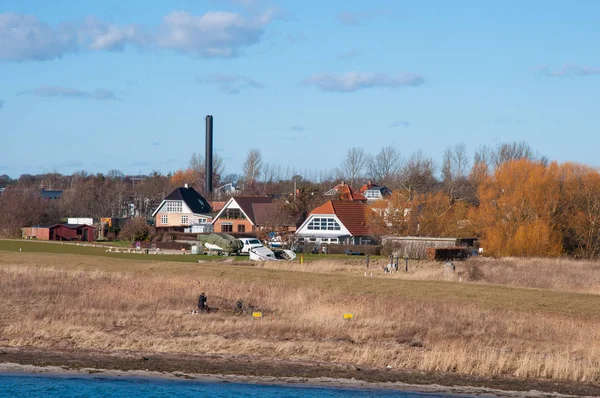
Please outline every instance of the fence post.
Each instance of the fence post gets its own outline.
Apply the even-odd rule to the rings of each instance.
[[[368,270],[369,266],[369,262],[370,258],[368,253],[366,256],[366,267]]]
[[[405,272],[408,272],[408,263],[409,259],[408,255],[406,255],[404,256],[405,262]]]

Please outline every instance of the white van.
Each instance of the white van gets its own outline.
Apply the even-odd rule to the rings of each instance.
[[[238,239],[243,242],[243,246],[240,252],[243,254],[249,254],[249,249],[257,248],[259,247],[263,247],[263,245],[259,239],[255,238],[242,238]]]

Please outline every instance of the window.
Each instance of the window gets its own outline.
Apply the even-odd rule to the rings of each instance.
[[[222,224],[221,228],[222,232],[233,232],[232,224]]]
[[[312,242],[316,242],[316,238],[309,238],[309,241]]]
[[[237,232],[243,232],[241,233],[245,232],[245,225],[238,225],[237,228]]]
[[[189,220],[188,215],[182,215],[181,218],[181,223],[185,225],[189,224]]]
[[[183,208],[182,207],[182,202],[180,201],[167,201],[166,204],[166,211],[169,213],[181,213]]]
[[[330,243],[335,244],[339,243],[338,242],[338,238],[331,238],[330,241]]]
[[[369,199],[379,199],[380,197],[380,191],[376,190],[369,190],[365,191],[365,197]]]
[[[317,217],[312,219],[309,223],[307,227],[308,230],[322,230],[337,231],[341,230],[340,224],[333,218],[329,217],[323,217],[321,218]]]
[[[161,224],[168,224],[168,215],[166,214],[162,214],[161,217]]]
[[[198,222],[201,223],[207,223],[207,218],[204,218],[202,217],[198,219]]]
[[[245,218],[242,213],[240,209],[231,209],[227,208],[223,215],[223,218],[230,219],[243,219]]]

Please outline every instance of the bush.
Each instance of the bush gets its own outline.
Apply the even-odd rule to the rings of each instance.
[[[128,221],[120,231],[119,238],[123,240],[127,240],[132,242],[137,241],[144,241],[148,239],[150,235],[151,231],[151,227],[149,226],[144,218],[133,218]]]

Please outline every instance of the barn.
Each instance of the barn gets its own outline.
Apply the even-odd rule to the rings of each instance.
[[[25,239],[51,240],[66,241],[85,241],[90,242],[95,240],[95,228],[89,225],[81,224],[53,224],[49,225],[37,225],[32,227],[24,228],[21,236]]]

